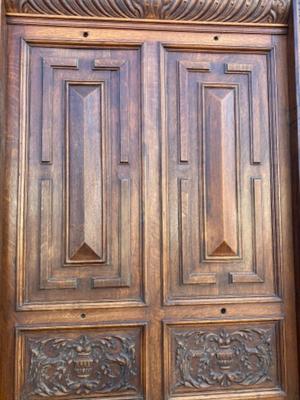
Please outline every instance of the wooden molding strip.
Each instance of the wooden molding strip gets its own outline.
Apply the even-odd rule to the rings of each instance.
[[[9,13],[48,15],[103,17],[108,18],[141,19],[173,20],[182,21],[215,22],[251,23],[268,24],[283,24],[287,22],[291,0],[5,0],[6,10]]]

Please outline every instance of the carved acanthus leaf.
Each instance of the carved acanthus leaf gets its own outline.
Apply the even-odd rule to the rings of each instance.
[[[6,0],[7,11],[11,12],[37,14],[65,15],[135,19],[151,19],[196,21],[262,23],[284,23],[287,21],[291,0],[182,0],[70,0]]]
[[[24,385],[22,399],[27,400],[38,396],[51,398],[81,395],[120,392],[137,392],[136,378],[137,374],[136,351],[136,343],[131,337],[114,335],[110,336],[89,337],[84,335],[77,338],[51,337],[29,338],[29,368]]]
[[[176,383],[175,388],[184,387],[199,388],[218,387],[243,386],[258,385],[272,380],[271,375],[271,369],[273,361],[272,346],[272,339],[273,333],[271,329],[243,329],[232,332],[222,330],[217,332],[207,331],[191,331],[175,334],[176,352]]]

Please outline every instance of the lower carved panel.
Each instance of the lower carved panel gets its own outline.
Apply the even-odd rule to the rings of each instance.
[[[168,391],[170,395],[187,394],[202,394],[212,392],[217,393],[222,391],[251,389],[257,391],[268,389],[278,390],[281,385],[278,373],[278,364],[279,322],[258,323],[237,323],[200,324],[194,323],[166,325],[165,339],[168,343],[166,347],[169,369],[166,379],[168,383]]]
[[[144,334],[142,326],[126,327],[87,328],[83,329],[79,327],[75,329],[57,328],[54,332],[47,329],[23,330],[18,331],[17,338],[18,358],[22,362],[17,364],[17,382],[16,399],[31,400],[44,398],[55,399],[80,399],[110,397],[116,398],[128,396],[133,399],[142,399],[144,392],[142,378],[142,373],[144,356],[142,352]]]

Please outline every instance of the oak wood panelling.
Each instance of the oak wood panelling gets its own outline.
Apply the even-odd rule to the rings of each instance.
[[[106,262],[106,222],[104,218],[106,214],[105,188],[104,184],[105,178],[102,161],[105,151],[101,137],[106,128],[100,123],[105,119],[101,109],[104,98],[102,85],[93,85],[69,84],[67,92],[69,115],[67,119],[69,123],[68,130],[68,144],[69,152],[67,174],[67,190],[68,206],[66,211],[68,236],[67,237],[67,263],[89,263]],[[99,149],[95,153],[93,149]]]
[[[227,256],[240,258],[240,238],[239,225],[240,206],[239,201],[238,158],[237,149],[238,143],[239,115],[236,115],[240,107],[237,102],[238,92],[238,87],[224,85],[220,87],[215,85],[203,84],[200,90],[202,109],[198,111],[204,116],[202,120],[203,150],[203,158],[204,167],[202,177],[203,181],[204,213],[204,259],[221,259]],[[216,163],[219,158],[220,163]],[[231,192],[227,194],[229,188]]]
[[[5,215],[4,211],[5,173],[6,144],[7,110],[7,81],[8,77],[7,64],[7,25],[5,15],[5,6],[3,2],[0,5],[0,83],[0,162],[1,166],[0,171],[0,179],[2,190],[2,195],[0,198],[0,249],[2,256],[2,260],[0,266],[1,273],[3,278],[4,259],[3,255],[4,251],[4,227]],[[8,348],[7,344],[5,339],[9,330],[6,321],[5,310],[7,313],[3,300],[6,292],[4,287],[0,285],[1,300],[0,315],[0,323],[1,327],[0,344],[2,355],[4,355],[4,349]],[[0,397],[4,398],[6,391],[7,377],[9,373],[1,361],[0,364]]]
[[[277,210],[274,195],[277,179],[272,166],[277,161],[275,126],[272,120],[274,109],[272,90],[274,83],[273,50],[257,52],[235,52],[225,53],[188,50],[164,47],[161,54],[164,72],[163,83],[163,100],[166,106],[163,123],[164,129],[163,156],[165,160],[163,173],[167,177],[163,190],[167,215],[165,243],[166,249],[164,264],[165,274],[165,302],[171,304],[191,300],[207,301],[212,298],[264,296],[275,297],[279,294],[276,282],[276,269],[279,262],[276,231],[276,220]]]
[[[281,28],[264,28],[256,35],[243,32],[241,27],[222,27],[194,25],[194,32],[185,24],[133,21],[95,21],[85,26],[80,18],[72,28],[70,22],[35,24],[44,19],[23,17],[10,26],[8,121],[8,140],[6,168],[4,269],[1,284],[5,289],[7,328],[2,363],[7,371],[3,398],[21,400],[21,393],[34,400],[44,397],[32,391],[48,391],[48,398],[141,400],[190,399],[263,400],[298,399],[294,316],[288,137],[288,108],[286,84],[286,39]],[[195,386],[175,386],[180,368],[176,366],[176,336],[191,332],[190,338],[184,338],[183,364],[196,382]],[[204,374],[209,381],[206,388],[196,375],[201,352],[207,367]],[[54,358],[61,362],[63,374],[55,361],[41,380],[38,372]],[[70,285],[75,288],[40,288],[42,278],[45,286]],[[135,358],[137,375],[132,374],[128,366]],[[23,194],[17,195],[18,172],[22,172],[19,182]],[[96,359],[108,360],[100,371]],[[220,381],[210,383],[215,370]],[[50,91],[43,79],[52,79]],[[53,66],[48,72],[43,59]],[[55,395],[56,390],[63,390],[63,396]],[[45,262],[41,275],[40,258]],[[149,335],[142,333],[146,323]],[[190,351],[196,356],[187,360]],[[121,364],[125,375],[119,375]],[[52,253],[47,252],[52,240]],[[62,345],[58,352],[52,347]]]
[[[180,397],[188,399],[205,399],[213,393],[214,398],[223,398],[222,396],[233,394],[241,398],[250,398],[250,396],[275,396],[271,398],[284,395],[282,384],[282,377],[281,348],[280,338],[282,330],[282,321],[264,320],[266,321],[249,321],[245,323],[228,322],[218,323],[212,321],[208,324],[199,323],[195,321],[171,322],[165,321],[164,325],[165,361],[165,400]]]
[[[16,337],[17,361],[16,390],[15,399],[21,398],[25,400],[46,398],[57,399],[91,398],[100,397],[119,399],[144,399],[145,389],[145,382],[144,373],[146,366],[146,349],[145,342],[147,333],[146,324],[139,323],[135,324],[106,325],[96,326],[56,326],[54,330],[51,326],[35,327],[18,327]]]
[[[289,92],[290,110],[291,145],[292,167],[293,210],[294,232],[295,262],[296,300],[296,306],[298,310],[300,306],[300,276],[299,272],[300,236],[300,214],[299,210],[300,188],[300,128],[299,124],[300,100],[300,76],[299,72],[300,52],[299,41],[300,27],[299,23],[300,19],[300,2],[297,0],[292,0],[292,10],[289,21],[290,26],[288,38],[289,50],[288,54],[289,58],[288,75],[289,73]],[[300,322],[299,313],[297,313],[297,323],[298,327],[297,331],[298,335],[298,343],[300,338]],[[298,380],[300,380],[300,376],[299,374]]]
[[[44,57],[42,61],[43,87],[43,99],[42,122],[42,138],[41,163],[52,163],[53,141],[53,113],[49,112],[52,108],[53,103],[54,75],[54,69],[78,69],[78,60],[70,58],[62,60],[58,58],[48,58]]]
[[[139,110],[141,51],[136,47],[120,49],[106,48],[95,50],[81,50],[41,48],[23,42],[22,55],[25,61],[22,67],[22,140],[20,146],[19,212],[18,233],[18,307],[23,308],[48,308],[60,304],[73,308],[72,302],[113,305],[117,303],[142,303],[144,298],[141,222],[142,207],[141,192],[142,183],[141,170],[140,114]]]

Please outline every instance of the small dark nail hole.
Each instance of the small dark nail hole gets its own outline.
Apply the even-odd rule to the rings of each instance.
[[[222,314],[226,314],[227,311],[226,308],[222,308],[221,311]]]
[[[84,33],[83,31],[83,36],[86,37],[90,36],[89,35],[89,32],[85,31]]]
[[[219,40],[219,36],[214,36],[214,40],[217,41]]]
[[[84,313],[82,313],[81,316],[82,319],[86,318],[86,314]]]

